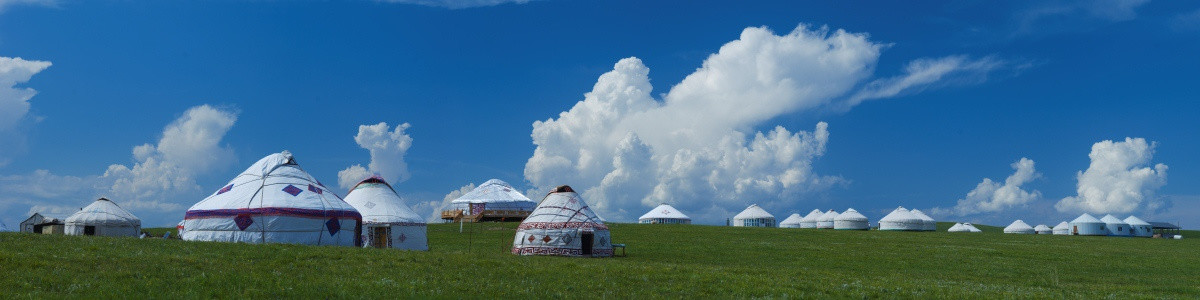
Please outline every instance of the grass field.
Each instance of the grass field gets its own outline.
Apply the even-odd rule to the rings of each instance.
[[[115,297],[196,298],[269,297],[342,298],[349,297],[520,298],[543,297],[584,298],[670,298],[695,297],[852,298],[873,297],[894,298],[1193,298],[1200,294],[1200,242],[1194,235],[1182,240],[998,234],[1000,228],[979,226],[985,234],[944,233],[951,224],[941,224],[939,232],[850,231],[671,225],[611,224],[614,242],[628,244],[628,256],[600,259],[550,257],[520,257],[509,254],[515,223],[466,224],[467,233],[459,233],[457,224],[429,225],[430,252],[287,245],[253,245],[154,239],[56,236],[0,233],[0,287],[8,297]]]

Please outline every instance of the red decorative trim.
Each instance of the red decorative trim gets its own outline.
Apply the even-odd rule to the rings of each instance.
[[[251,216],[281,216],[320,219],[332,218],[350,218],[361,222],[361,216],[357,211],[343,210],[326,210],[270,207],[268,208],[225,209],[209,210],[190,210],[185,213],[185,220],[195,219],[236,217],[243,214]]]
[[[581,249],[565,248],[557,247],[522,246],[524,247],[513,247],[511,253],[518,255],[548,255],[571,256],[584,256]],[[591,256],[612,256],[614,250],[610,249],[593,249]]]
[[[555,229],[574,228],[608,230],[607,226],[603,224],[591,222],[525,222],[518,225],[518,230],[535,229]]]

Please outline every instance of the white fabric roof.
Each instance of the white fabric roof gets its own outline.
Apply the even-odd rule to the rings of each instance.
[[[927,222],[931,222],[935,224],[936,224],[936,221],[932,218],[917,209],[913,209],[908,212],[914,215],[923,221]]]
[[[547,195],[522,223],[523,224],[543,223],[552,224],[561,224],[581,222],[584,224],[574,227],[595,228],[607,229],[600,217],[596,215],[577,193],[573,192],[554,192]]]
[[[787,218],[780,222],[779,225],[782,227],[786,225],[799,225],[803,217],[801,217],[798,213],[794,213]]]
[[[1035,227],[1034,226],[1035,231],[1041,232],[1048,231],[1052,231],[1052,227],[1051,229],[1049,226],[1042,224],[1040,224]]]
[[[818,209],[814,209],[801,220],[804,222],[817,222],[823,214],[823,212],[822,211]]]
[[[963,226],[971,232],[981,232],[983,231],[979,229],[972,224],[970,223],[963,223]]]
[[[835,211],[831,209],[822,215],[818,220],[818,222],[831,222],[835,221],[839,214]]]
[[[868,221],[867,217],[858,212],[851,207],[844,212],[836,216],[834,220],[837,221]]]
[[[1103,223],[1103,222],[1090,215],[1086,213],[1084,213],[1079,217],[1069,222],[1072,223]]]
[[[891,221],[889,222],[912,223],[922,223],[923,225],[923,220],[909,212],[908,210],[902,207],[899,207],[884,217],[880,219],[880,222]]]
[[[1103,222],[1107,224],[1127,224],[1127,223],[1120,219],[1110,214],[1109,214],[1100,219]]]
[[[392,187],[381,178],[377,177],[372,177],[362,181],[353,187],[343,200],[358,210],[362,217],[364,223],[411,224],[425,224],[424,220],[408,206],[402,198],[396,193]]]
[[[91,204],[87,206],[65,219],[64,224],[84,225],[97,226],[95,225],[110,226],[140,226],[140,219],[108,199],[104,198],[99,198]]]
[[[639,220],[656,219],[681,219],[690,220],[690,218],[670,205],[666,204],[661,204],[640,217]]]
[[[774,216],[763,209],[756,204],[752,204],[744,210],[738,214],[734,216],[733,220],[758,219],[762,219],[767,218],[774,219]]]
[[[963,230],[963,226],[962,223],[956,223],[948,229],[948,232],[958,232],[961,230]]]
[[[1123,221],[1129,225],[1136,225],[1147,226],[1152,225],[1135,216],[1131,216],[1127,218],[1123,220]]]
[[[1004,233],[1030,233],[1035,232],[1034,228],[1033,228],[1026,223],[1021,220],[1016,220],[1008,226],[1004,228]]]
[[[452,201],[453,204],[470,203],[486,203],[509,202],[529,202],[533,207],[538,204],[531,200],[521,193],[512,188],[512,186],[498,179],[492,179],[487,181],[473,190]]]
[[[1067,222],[1062,222],[1060,223],[1051,229],[1056,231],[1059,230],[1069,230],[1070,226]]]

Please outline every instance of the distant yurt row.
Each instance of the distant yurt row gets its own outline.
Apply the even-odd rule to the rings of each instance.
[[[946,231],[951,232],[961,232],[974,233],[978,233],[983,232],[971,223],[957,223],[951,227]]]
[[[807,215],[802,217],[800,214],[793,214],[783,221],[779,223],[779,227],[784,228],[804,228],[827,229],[854,230],[865,230],[870,229],[870,224],[868,218],[852,208],[850,208],[840,214],[833,210],[822,213],[819,209],[815,209]]]
[[[936,231],[937,224],[935,220],[917,209],[908,210],[903,207],[898,207],[879,221],[879,230],[909,231]]]
[[[1062,222],[1052,228],[1046,225],[1030,226],[1022,220],[1016,220],[1004,229],[1004,233],[1019,234],[1042,234],[1065,235],[1108,236],[1149,237],[1154,235],[1152,225],[1135,216],[1131,216],[1122,220],[1110,214],[1098,219],[1086,213],[1069,222]]]

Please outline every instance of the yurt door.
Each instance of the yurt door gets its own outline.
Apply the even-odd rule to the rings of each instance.
[[[581,236],[581,243],[582,255],[591,255],[592,253],[594,234],[593,232],[583,232]]]
[[[86,235],[90,236],[95,235],[95,226],[85,226],[84,231],[84,235]]]
[[[386,248],[390,247],[390,227],[373,227],[371,233],[370,239],[372,242],[372,246],[376,248]]]

